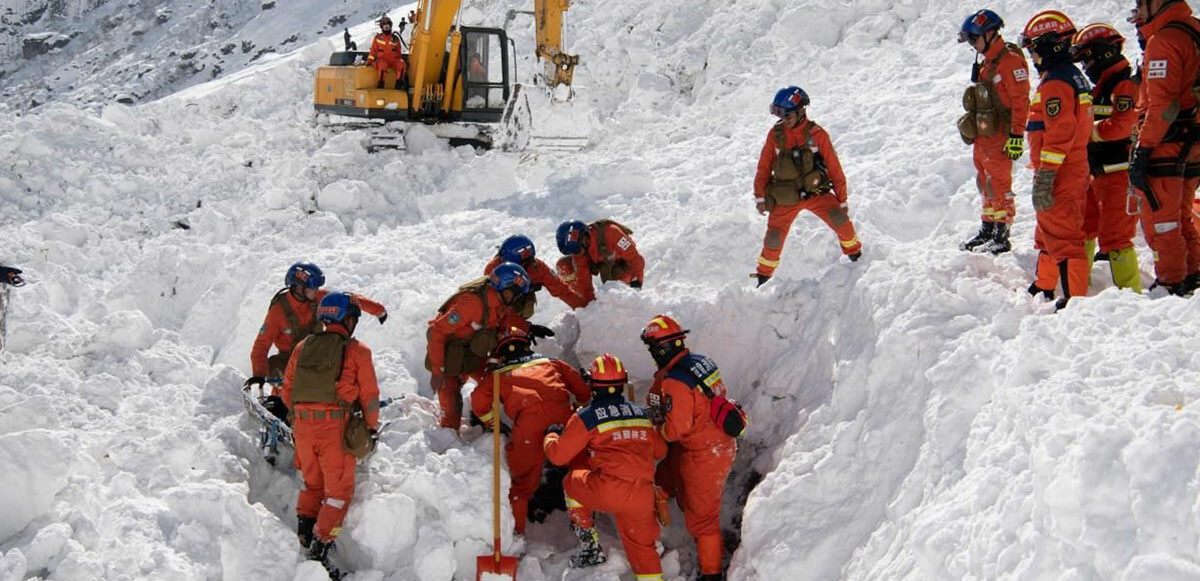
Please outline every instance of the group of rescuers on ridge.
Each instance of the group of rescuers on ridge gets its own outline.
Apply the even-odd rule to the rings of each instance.
[[[506,238],[480,278],[459,288],[429,321],[426,366],[439,401],[441,426],[459,430],[463,416],[461,388],[472,379],[471,418],[485,425],[500,420],[490,402],[496,388],[511,424],[506,448],[512,483],[509,496],[517,534],[523,534],[546,461],[566,468],[561,487],[580,549],[570,560],[574,567],[605,562],[593,520],[595,510],[611,513],[638,581],[663,579],[656,542],[669,498],[676,498],[697,545],[699,580],[724,580],[720,512],[724,488],[747,418],[738,403],[728,399],[715,362],[686,348],[686,330],[670,315],[655,316],[640,334],[658,369],[643,405],[626,399],[627,374],[620,359],[605,352],[584,371],[532,351],[537,339],[554,335],[550,329],[529,322],[542,287],[574,309],[595,300],[593,276],[641,288],[645,266],[627,227],[611,220],[562,222],[555,234],[562,257],[553,270],[537,257],[531,239],[521,235]],[[1144,53],[1137,75],[1122,54],[1124,39],[1110,24],[1092,24],[1080,30],[1061,11],[1041,11],[1028,22],[1019,38],[1039,73],[1037,91],[1029,98],[1030,77],[1021,49],[1001,38],[1002,19],[988,9],[967,16],[958,38],[979,52],[958,130],[973,149],[983,207],[981,231],[962,248],[999,254],[1010,250],[1009,233],[1015,214],[1011,172],[1028,132],[1035,174],[1032,193],[1036,216],[1037,275],[1028,292],[1052,299],[1061,284],[1059,306],[1086,293],[1096,239],[1118,286],[1141,292],[1133,240],[1138,218],[1155,257],[1156,284],[1177,295],[1190,295],[1200,282],[1200,241],[1191,212],[1200,173],[1197,87],[1200,83],[1200,25],[1184,0],[1137,0],[1134,16]],[[284,288],[274,297],[251,354],[253,375],[245,386],[283,379],[273,411],[293,422],[296,463],[305,480],[297,505],[299,538],[311,558],[325,562],[353,495],[355,457],[342,449],[342,431],[354,403],[375,436],[379,413],[379,393],[369,348],[351,337],[363,311],[386,321],[384,306],[353,293],[323,291],[324,275],[315,265],[301,261],[287,271]],[[794,85],[778,90],[769,111],[780,119],[770,130],[761,153],[754,187],[757,210],[770,216],[755,277],[760,286],[774,275],[789,228],[801,209],[813,211],[835,231],[844,255],[856,261],[863,250],[847,211],[847,183],[827,132],[806,117],[809,95]]]

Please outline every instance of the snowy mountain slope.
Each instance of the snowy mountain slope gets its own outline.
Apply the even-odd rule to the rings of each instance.
[[[235,395],[253,336],[285,266],[303,257],[324,266],[332,286],[364,292],[390,307],[387,326],[365,320],[359,336],[374,349],[384,395],[405,397],[357,495],[340,551],[359,579],[467,579],[488,538],[488,437],[464,443],[433,427],[424,357],[424,322],[454,285],[475,275],[503,236],[525,231],[553,258],[552,229],[562,218],[612,216],[630,225],[649,265],[646,290],[604,288],[597,303],[575,314],[548,298],[537,318],[561,331],[550,352],[580,363],[606,349],[624,358],[643,390],[652,366],[635,336],[648,317],[669,310],[693,330],[692,346],[714,357],[753,419],[726,504],[732,505],[751,470],[766,474],[747,503],[732,579],[1197,578],[1196,372],[1194,302],[1117,293],[1100,265],[1092,276],[1099,295],[1058,314],[1024,294],[1034,267],[1028,170],[1018,171],[1017,252],[998,258],[960,254],[955,247],[978,220],[969,156],[952,129],[972,54],[951,39],[968,8],[945,2],[851,1],[831,10],[822,2],[613,2],[572,6],[568,43],[583,59],[580,95],[597,114],[592,147],[572,157],[485,155],[435,145],[368,156],[360,133],[327,136],[310,123],[311,73],[328,57],[329,41],[261,61],[234,76],[135,108],[109,107],[98,116],[62,103],[19,116],[0,112],[6,172],[0,172],[4,258],[25,266],[34,284],[14,294],[8,349],[0,355],[0,450],[19,485],[0,514],[0,577],[95,578],[320,578],[296,562],[290,535],[296,481],[259,461]],[[777,279],[758,291],[747,281],[765,225],[752,209],[749,181],[771,118],[764,111],[772,92],[784,83],[800,83],[814,96],[810,114],[831,132],[851,182],[851,211],[867,249],[863,262],[840,260],[832,235],[811,215],[797,220]],[[565,565],[561,518],[533,531],[523,546],[522,579],[558,579]],[[665,536],[667,573],[690,579],[693,553],[679,523]],[[1109,0],[1062,6],[1080,23],[1125,15],[1125,4]],[[997,3],[1011,39],[1035,8],[1024,2]],[[517,3],[477,4],[463,14],[474,22],[499,22]],[[623,573],[618,543],[605,528],[610,565],[583,578],[604,580]],[[516,20],[517,49],[529,53],[528,21]]]
[[[307,45],[324,36],[342,32],[342,28],[375,18],[396,6],[379,0],[361,2],[297,0],[226,1],[222,0],[117,1],[104,0],[5,0],[0,6],[0,77],[5,81],[0,91],[0,101],[20,111],[46,102],[66,102],[95,108],[123,97],[140,102],[160,98],[178,90],[236,71],[269,55],[285,53]]]

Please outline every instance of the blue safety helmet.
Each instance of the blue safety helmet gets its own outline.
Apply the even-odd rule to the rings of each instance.
[[[507,289],[513,289],[518,295],[522,295],[528,292],[530,288],[530,281],[527,273],[524,268],[517,264],[509,262],[504,262],[497,266],[492,272],[489,277],[490,284],[495,291],[499,293]]]
[[[1004,23],[1001,17],[993,11],[986,9],[982,9],[972,14],[965,19],[958,35],[958,43],[967,42],[973,38],[983,36],[987,31],[1003,29]]]
[[[293,286],[301,286],[307,288],[317,289],[321,287],[325,284],[325,278],[321,269],[314,264],[309,262],[297,262],[290,267],[287,272],[285,278],[285,285],[289,288]]]
[[[556,239],[557,245],[561,253],[565,255],[574,255],[584,251],[580,242],[581,237],[587,230],[587,226],[581,221],[574,220],[561,223],[556,232]]]
[[[770,107],[771,114],[777,117],[783,117],[800,109],[809,105],[810,101],[809,97],[805,91],[799,87],[795,86],[788,86],[777,91]]]
[[[347,317],[360,317],[362,312],[357,300],[353,295],[342,292],[332,292],[323,297],[317,309],[317,317],[325,322],[343,323]]]
[[[503,262],[509,262],[519,264],[527,264],[535,258],[536,252],[533,242],[527,237],[523,235],[515,235],[509,237],[500,245],[498,255]]]

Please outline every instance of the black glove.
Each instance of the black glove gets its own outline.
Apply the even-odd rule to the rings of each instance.
[[[371,445],[370,447],[373,452],[378,444],[378,431],[373,428],[368,428],[368,434],[370,439]]]
[[[629,286],[632,288],[637,289],[641,289],[642,287],[642,281],[639,279],[634,279],[629,282]]]
[[[561,435],[564,430],[564,426],[561,424],[554,424],[547,427],[545,431],[546,435],[553,433],[554,434]]]
[[[25,282],[21,276],[22,270],[12,267],[0,266],[0,283],[4,283],[9,284],[15,287],[19,287],[24,286]]]
[[[551,329],[545,326],[535,324],[531,324],[528,332],[531,338],[531,343],[535,345],[537,344],[537,338],[555,337],[555,332]]]
[[[250,376],[244,383],[244,387],[248,388],[256,384],[260,389],[264,386],[265,382],[265,378],[262,376]]]
[[[542,290],[544,286],[540,283],[532,283],[530,286],[529,292],[531,293],[535,293]]]
[[[1151,148],[1143,147],[1138,147],[1132,153],[1128,172],[1131,185],[1145,194],[1151,193],[1148,177],[1148,168],[1151,152]],[[1147,195],[1148,200],[1153,197]]]
[[[385,323],[388,317],[388,313],[385,311],[377,317],[378,320],[381,325]]]

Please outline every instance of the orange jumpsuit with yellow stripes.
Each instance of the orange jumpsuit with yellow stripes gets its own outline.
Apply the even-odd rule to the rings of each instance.
[[[1023,136],[1028,115],[1030,83],[1027,63],[1019,50],[1011,50],[998,35],[984,54],[973,82],[990,81],[1002,106],[1011,113],[1010,126],[1000,128],[994,135],[977,137],[973,144],[973,160],[976,171],[976,184],[981,197],[982,208],[981,221],[987,223],[1013,223],[1016,214],[1015,199],[1012,189],[1012,161],[1007,155],[1004,148],[1009,135]]]
[[[338,403],[293,402],[293,388],[297,365],[305,344],[303,340],[296,346],[285,373],[281,398],[294,416],[293,430],[296,461],[301,471],[304,485],[299,493],[296,511],[299,516],[315,518],[314,536],[325,542],[332,541],[338,536],[355,489],[355,457],[344,450],[342,440],[348,418],[341,404],[352,405],[357,402],[369,427],[377,429],[379,412],[379,391],[370,348],[358,340],[350,339],[346,345],[341,370],[335,387]],[[347,329],[339,323],[326,324],[326,331],[349,336]]]
[[[1090,86],[1082,72],[1070,62],[1064,62],[1045,71],[1032,101],[1028,127],[1032,158],[1035,170],[1056,170],[1052,191],[1053,203],[1047,208],[1038,211],[1034,245],[1039,251],[1035,286],[1042,291],[1052,291],[1062,278],[1063,294],[1068,297],[1085,296],[1088,288],[1089,266],[1085,253],[1085,237],[1083,227],[1083,209],[1089,174],[1087,147],[1093,128],[1093,119]]]
[[[709,358],[684,350],[658,372],[647,397],[651,407],[662,411],[664,421],[659,429],[669,444],[667,459],[658,467],[656,481],[670,497],[676,497],[683,512],[687,529],[696,541],[701,574],[719,574],[721,570],[724,549],[720,526],[720,514],[725,485],[737,451],[736,440],[715,423],[710,414],[712,400],[697,386],[701,381],[715,395],[724,395],[725,389],[716,364]]]
[[[757,274],[772,276],[779,264],[784,244],[794,221],[802,210],[811,211],[836,232],[843,254],[850,255],[860,252],[862,247],[847,209],[848,190],[845,175],[828,133],[811,120],[804,118],[791,128],[784,127],[786,147],[791,149],[806,147],[812,150],[824,165],[826,176],[832,184],[832,191],[810,196],[796,204],[788,206],[776,206],[769,211],[767,230],[757,267]],[[760,153],[754,187],[756,203],[765,203],[767,187],[772,177],[772,167],[779,153],[773,126]]]
[[[546,458],[543,446],[543,436],[548,426],[566,423],[572,414],[571,396],[578,402],[585,403],[591,399],[591,392],[578,371],[563,361],[532,354],[497,369],[489,377],[485,377],[471,395],[472,411],[486,424],[494,420],[493,397],[495,389],[499,389],[503,412],[512,420],[511,435],[505,450],[512,481],[509,497],[513,512],[516,534],[525,534],[529,502],[541,482],[542,470]]]
[[[1155,254],[1155,271],[1159,283],[1170,286],[1180,285],[1187,276],[1200,272],[1200,241],[1191,211],[1200,179],[1200,144],[1189,142],[1188,133],[1196,131],[1198,102],[1191,89],[1200,63],[1200,52],[1188,32],[1176,27],[1186,27],[1200,33],[1187,2],[1169,4],[1156,18],[1139,26],[1139,34],[1148,41],[1143,52],[1142,75],[1138,105],[1141,121],[1137,134],[1137,148],[1151,148],[1148,172],[1150,192],[1143,192],[1140,218],[1144,236]]]
[[[585,459],[587,467],[571,469],[563,483],[572,522],[583,529],[593,526],[591,511],[598,510],[612,514],[632,569],[638,581],[663,581],[661,562],[655,546],[660,530],[656,515],[654,483],[655,465],[666,453],[666,444],[640,406],[619,395],[596,396],[591,403],[570,417],[561,435],[547,434],[544,441],[547,457],[555,464],[576,466]]]

